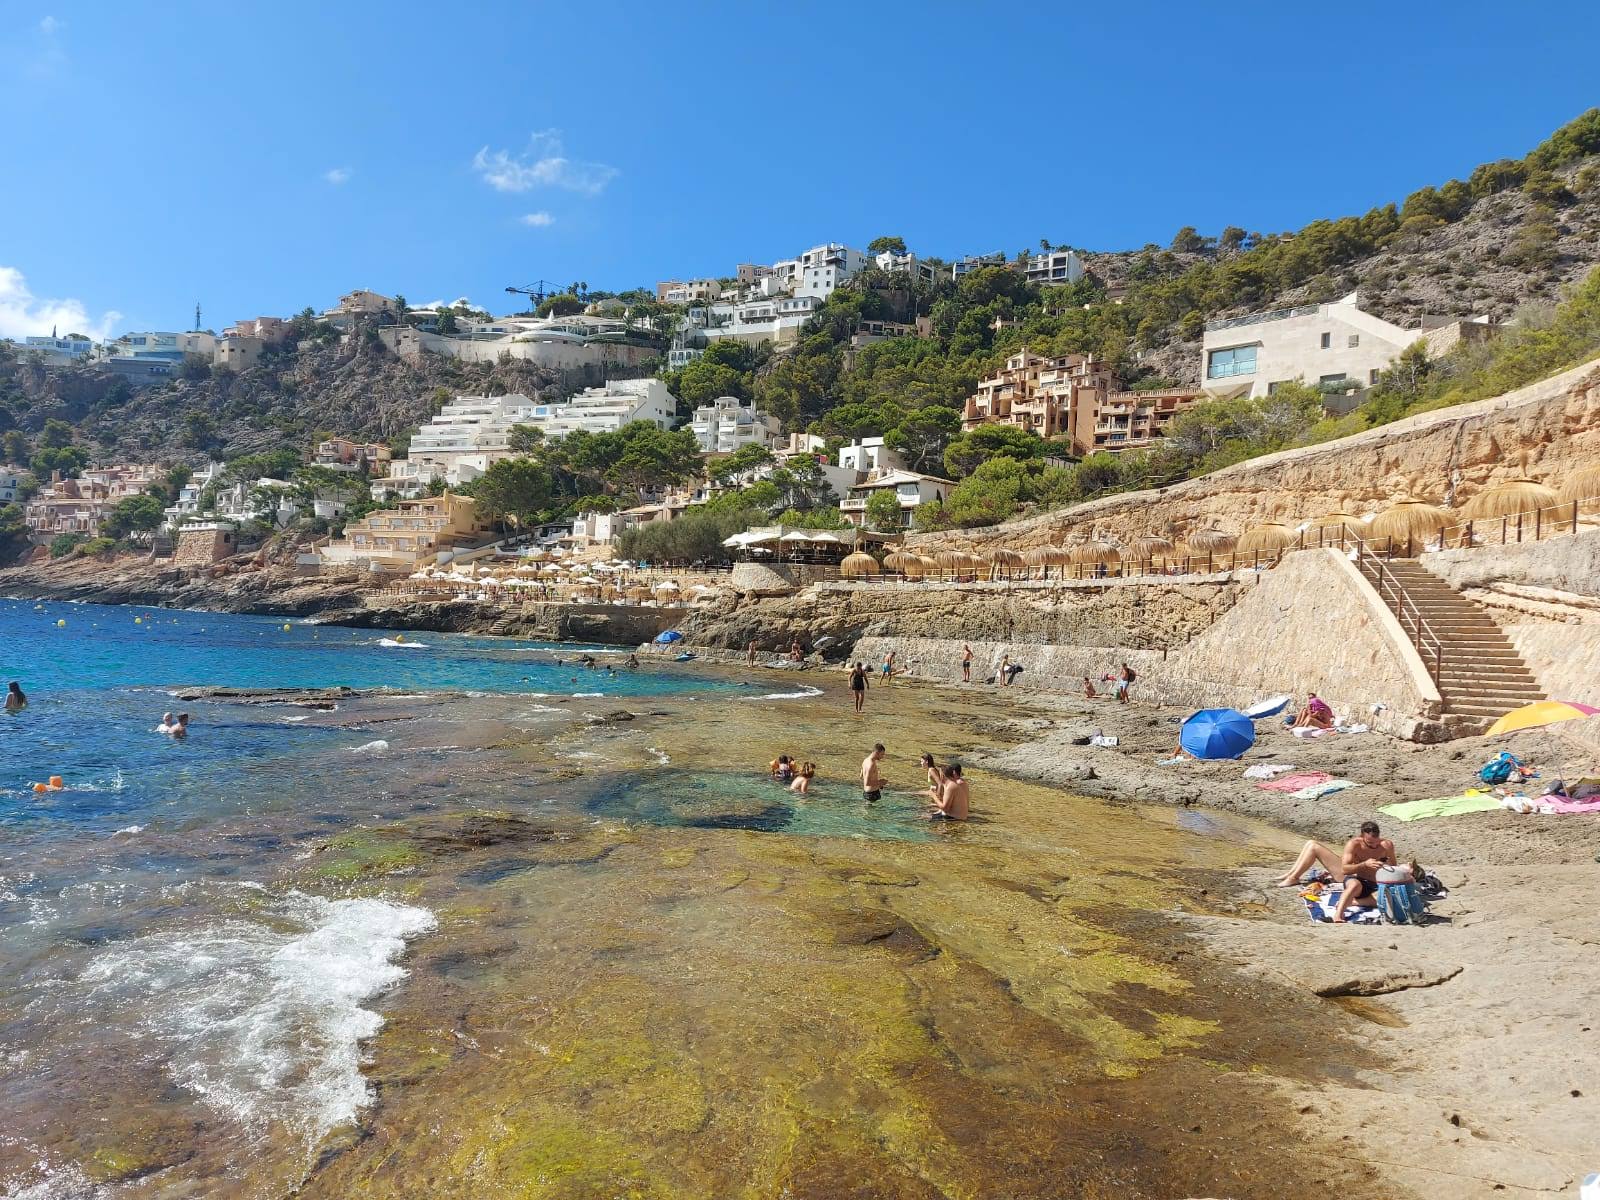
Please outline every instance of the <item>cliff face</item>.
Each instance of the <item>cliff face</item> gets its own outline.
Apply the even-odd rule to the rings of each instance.
[[[1334,511],[1373,512],[1409,494],[1444,503],[1521,474],[1524,454],[1530,475],[1557,484],[1571,471],[1600,461],[1600,359],[1500,397],[1418,415],[1333,442],[1269,455],[1162,489],[1124,494],[990,528],[951,533],[911,535],[907,540],[915,549],[936,546],[1004,546],[1016,548],[1059,544],[1092,533],[1125,542],[1141,535],[1218,525],[1234,534],[1262,520],[1281,520],[1293,525]]]
[[[692,613],[681,628],[693,644],[742,651],[752,639],[762,648],[786,649],[796,639],[808,650],[823,635],[835,638],[841,649],[860,638],[887,636],[981,642],[1001,640],[1025,645],[1070,644],[1090,647],[1159,649],[1182,644],[1233,605],[1244,586],[1229,578],[1171,584],[1155,590],[1146,585],[1110,581],[1049,584],[823,584],[793,596],[746,600]]]

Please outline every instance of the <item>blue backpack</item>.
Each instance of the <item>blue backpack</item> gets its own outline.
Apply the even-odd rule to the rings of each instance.
[[[1521,765],[1518,759],[1508,752],[1503,751],[1479,769],[1479,779],[1484,783],[1492,786],[1506,783]]]
[[[1376,905],[1384,922],[1394,924],[1408,924],[1423,916],[1426,904],[1413,882],[1401,883],[1381,883],[1377,885]]]

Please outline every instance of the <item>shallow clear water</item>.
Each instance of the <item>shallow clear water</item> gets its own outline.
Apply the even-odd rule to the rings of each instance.
[[[985,741],[1003,698],[875,689],[861,718],[832,674],[730,673],[650,658],[639,671],[577,671],[577,647],[431,634],[404,636],[222,614],[0,602],[0,676],[21,679],[32,703],[0,728],[0,1195],[29,1197],[330,1196],[1056,1195],[1069,1175],[1083,1195],[1274,1194],[1294,1174],[1277,1156],[1255,1176],[1250,1142],[1188,1144],[1151,1107],[1208,1086],[1216,1063],[1258,1065],[1289,1037],[1194,983],[1155,936],[1118,927],[1185,898],[1184,872],[1236,865],[1258,852],[1247,829],[1221,818],[1190,828],[974,772],[974,821],[950,828],[923,820],[921,750],[946,759]],[[326,710],[172,699],[167,689],[193,685],[381,689]],[[795,796],[765,778],[765,762],[782,750],[820,765],[813,794]],[[883,800],[864,803],[856,781],[861,754],[874,739],[889,744]],[[152,732],[163,710],[190,711],[194,732],[180,744]],[[39,795],[29,785],[54,774],[68,787]]]

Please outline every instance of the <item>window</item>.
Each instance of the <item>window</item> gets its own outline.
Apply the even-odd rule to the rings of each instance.
[[[1251,374],[1256,370],[1257,346],[1247,346],[1211,351],[1208,359],[1207,372],[1208,378],[1216,379]]]
[[[1320,344],[1321,348],[1326,349],[1331,348],[1331,333],[1327,332],[1322,332],[1320,340]]]
[[[1319,384],[1324,385],[1337,383],[1345,381],[1347,376],[1343,373],[1332,374],[1324,375],[1319,378]]]
[[[1359,334],[1352,334],[1348,336],[1347,345],[1350,348],[1354,348],[1359,346]]]
[[[1379,382],[1380,374],[1380,369],[1374,368],[1369,371],[1369,385],[1375,385]]]

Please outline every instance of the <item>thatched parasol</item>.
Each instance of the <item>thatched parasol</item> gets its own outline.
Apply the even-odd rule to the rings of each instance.
[[[1461,518],[1473,521],[1530,514],[1539,509],[1552,507],[1558,503],[1557,492],[1533,479],[1521,477],[1487,488],[1471,498],[1460,510]]]
[[[842,576],[850,578],[868,577],[878,575],[882,569],[877,561],[872,555],[857,551],[845,557],[840,564],[840,572]]]
[[[919,556],[903,550],[895,550],[886,555],[882,564],[885,569],[902,573],[909,573],[907,567]]]
[[[1367,528],[1367,540],[1388,539],[1392,544],[1424,543],[1451,525],[1454,519],[1451,513],[1420,499],[1410,498],[1398,502],[1375,517]]]
[[[1237,555],[1272,554],[1294,544],[1297,539],[1295,531],[1283,522],[1269,521],[1256,526],[1245,532],[1237,541],[1235,551]]]
[[[1159,534],[1143,535],[1134,540],[1132,547],[1134,559],[1138,561],[1149,561],[1168,558],[1176,546],[1170,537]]]
[[[1225,553],[1234,549],[1237,540],[1235,536],[1214,527],[1193,531],[1185,539],[1189,547],[1198,554],[1206,555]]]
[[[1567,476],[1557,494],[1559,503],[1570,504],[1600,498],[1600,462],[1579,469]]]
[[[1121,557],[1121,551],[1114,543],[1103,539],[1090,539],[1071,548],[1071,562],[1081,564],[1108,564],[1118,562]]]
[[[650,590],[646,587],[637,584],[627,588],[625,594],[627,599],[634,601],[641,601],[649,599],[651,595]]]
[[[993,565],[1001,567],[1025,566],[1027,561],[1024,553],[1006,548],[1000,548],[990,552],[988,556],[989,560]]]
[[[938,566],[937,562],[933,557],[911,553],[904,555],[905,561],[901,569],[908,578],[918,578],[923,577],[937,570]]]

